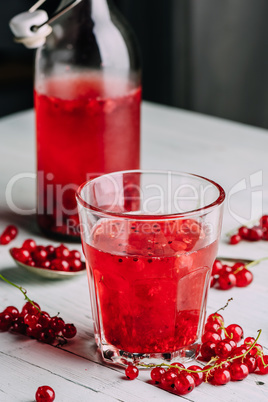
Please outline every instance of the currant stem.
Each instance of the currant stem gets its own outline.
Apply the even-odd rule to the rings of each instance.
[[[215,312],[216,315],[219,311],[223,310],[228,307],[228,306],[231,300],[232,302],[233,300],[233,298],[229,298],[231,299],[228,299],[226,304]]]
[[[41,313],[41,312],[37,306],[36,308],[36,306],[32,300],[27,296],[27,290],[22,287],[15,284],[6,278],[2,275],[0,273],[0,278],[8,284],[18,289],[24,296],[25,300],[26,300],[32,304],[39,313]]]
[[[263,261],[268,259],[268,257],[263,257],[263,258],[256,260],[253,261],[245,266],[246,269],[248,269],[258,264]]]

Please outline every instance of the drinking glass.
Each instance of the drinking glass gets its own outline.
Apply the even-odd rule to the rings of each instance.
[[[194,358],[202,335],[212,266],[216,257],[221,228],[223,205],[225,194],[221,186],[211,180],[192,174],[167,171],[136,171],[117,172],[101,176],[80,186],[77,193],[77,198],[80,220],[82,245],[86,259],[96,342],[105,361],[125,365],[131,363],[142,365],[176,361],[183,362]]]

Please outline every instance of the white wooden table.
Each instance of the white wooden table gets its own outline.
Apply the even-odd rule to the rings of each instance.
[[[149,373],[144,371],[135,382],[125,380],[121,369],[103,364],[95,346],[86,275],[69,281],[51,281],[37,278],[15,266],[8,252],[8,246],[0,246],[0,272],[9,279],[27,288],[29,297],[35,300],[52,315],[60,312],[65,321],[74,323],[78,329],[78,336],[61,349],[32,340],[25,337],[8,333],[0,333],[0,402],[22,402],[33,401],[36,389],[41,385],[50,385],[56,391],[56,401],[125,401],[129,402],[152,401],[175,401],[179,398],[148,383]],[[223,233],[241,224],[234,219],[234,214],[251,219],[250,209],[253,204],[253,215],[258,216],[262,213],[259,200],[263,200],[264,211],[268,212],[268,131],[179,110],[145,103],[143,113],[142,168],[181,170],[199,174],[213,179],[223,186],[230,196],[230,209],[226,203],[224,216]],[[34,215],[22,216],[11,211],[7,204],[6,192],[12,179],[18,174],[28,172],[29,178],[17,181],[13,188],[12,200],[18,208],[30,209],[35,207],[35,182],[32,174],[35,170],[34,115],[32,110],[4,118],[0,122],[0,232],[6,224],[15,223],[19,228],[19,235],[11,246],[20,246],[25,238],[32,237],[42,244],[52,243],[40,235],[36,226]],[[247,288],[236,288],[226,292],[212,289],[209,296],[208,314],[224,305],[229,296],[235,299],[224,313],[227,324],[238,323],[244,328],[246,336],[255,336],[259,328],[264,329],[260,341],[268,355],[268,321],[267,317],[268,295],[268,262],[263,262],[254,268],[254,282]],[[183,399],[190,401],[242,401],[268,401],[268,376],[251,375],[242,382],[233,382],[223,387],[215,387],[204,383]],[[220,255],[253,258],[268,256],[268,242],[248,243],[244,242],[236,246],[229,246],[223,236],[219,251]],[[0,312],[9,304],[21,308],[24,301],[20,292],[0,281]],[[257,385],[260,380],[264,385]]]

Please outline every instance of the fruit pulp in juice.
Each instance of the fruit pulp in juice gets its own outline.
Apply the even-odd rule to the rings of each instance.
[[[132,353],[164,353],[173,352],[193,344],[200,339],[206,304],[206,300],[212,264],[216,257],[217,249],[217,242],[209,242],[200,224],[193,220],[187,219],[177,222],[164,222],[110,221],[102,219],[93,230],[89,245],[84,238],[83,243],[85,253],[90,284],[93,315],[97,315],[94,319],[98,339],[102,339],[121,350]]]
[[[44,231],[77,236],[80,234],[77,230],[79,222],[76,207],[75,192],[78,186],[84,182],[101,174],[122,170],[139,169],[140,143],[140,113],[141,89],[130,82],[119,78],[108,78],[97,73],[83,74],[76,77],[47,79],[41,86],[36,88],[35,93],[37,144],[38,196],[38,223]]]

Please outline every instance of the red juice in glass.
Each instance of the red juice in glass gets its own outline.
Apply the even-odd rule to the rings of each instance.
[[[107,77],[96,72],[78,75],[74,77],[46,79],[35,91],[35,99],[37,142],[38,198],[38,223],[44,232],[51,234],[79,236],[78,227],[79,223],[75,198],[75,192],[80,184],[91,178],[113,171],[139,168],[140,144],[140,114],[141,88],[124,79],[113,77]]]
[[[217,249],[217,240],[207,246],[207,240],[202,227],[197,221],[190,219],[175,221],[150,221],[140,222],[133,220],[126,221],[101,219],[93,230],[91,244],[83,243],[90,283],[94,315],[99,318],[95,322],[95,330],[100,336],[96,343],[106,342],[124,352],[143,354],[171,353],[187,347],[199,341],[204,317],[208,285],[212,265],[216,257]]]

